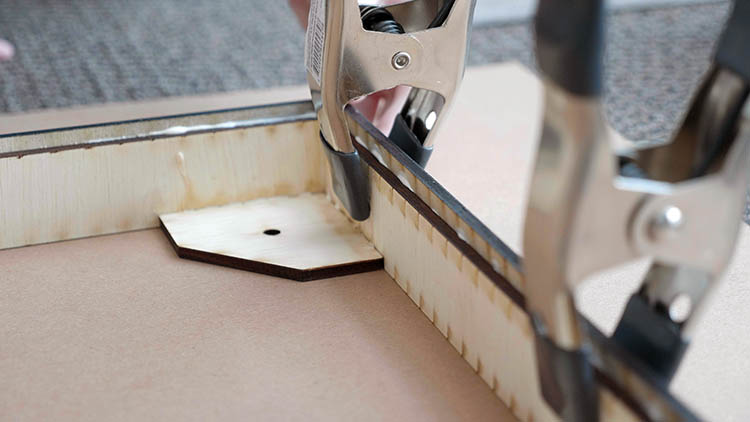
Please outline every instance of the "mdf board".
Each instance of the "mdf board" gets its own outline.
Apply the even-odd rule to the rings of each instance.
[[[1,318],[7,328],[0,371],[11,375],[2,412],[42,417],[52,415],[134,419],[194,415],[198,418],[245,415],[261,418],[357,418],[425,419],[502,418],[510,415],[492,391],[522,420],[547,420],[553,417],[538,398],[526,316],[516,302],[503,295],[475,263],[482,261],[465,255],[395,190],[381,182],[371,170],[376,214],[385,225],[372,220],[360,227],[385,256],[386,273],[363,274],[304,285],[176,259],[166,240],[152,230],[0,252],[0,260],[12,276],[0,279],[3,298]],[[516,65],[469,70],[462,90],[428,170],[487,225],[514,248],[521,224],[511,222],[523,212],[524,185],[539,117],[538,86],[534,77]],[[439,297],[427,295],[419,268],[398,262],[416,258],[423,262],[437,249],[435,264],[445,265],[445,281],[469,281],[491,305],[474,308],[437,305]],[[508,291],[523,292],[523,279],[509,251],[496,257],[463,217],[435,202],[434,211],[496,271],[508,280]],[[509,327],[508,333],[521,340],[496,348],[494,338],[482,338],[482,326],[471,323],[479,311]],[[718,415],[698,409],[714,420],[743,417],[743,401],[731,402],[733,391],[727,391]],[[155,211],[179,211],[182,201],[174,200],[168,209],[155,210],[151,203],[131,203],[131,210],[148,226],[156,224]],[[627,409],[605,393],[606,420],[633,420]],[[399,238],[387,232],[417,231],[411,238],[423,244],[415,248],[382,246]],[[392,160],[388,163],[430,204],[429,192]],[[302,190],[323,191],[325,176],[310,170]],[[320,155],[298,154],[299,163],[320,163]],[[186,194],[176,184],[163,188],[178,199]],[[423,317],[393,283],[391,276],[428,318]],[[370,291],[377,279],[396,290]],[[386,319],[384,331],[396,338],[380,336],[375,323]],[[720,362],[715,359],[698,362],[700,368],[715,367]],[[400,312],[407,312],[410,323],[389,318]],[[617,277],[634,281],[635,271],[626,271]],[[263,192],[264,197],[289,194],[283,190]],[[69,233],[53,232],[59,240],[72,237]],[[409,338],[433,342],[420,345],[407,342]],[[695,409],[696,396],[682,397]],[[339,283],[354,286],[350,297]],[[449,361],[432,353],[452,353]],[[507,192],[492,195],[498,185]],[[376,362],[370,352],[386,357]],[[513,98],[513,114],[505,101]],[[412,327],[423,322],[424,332]]]

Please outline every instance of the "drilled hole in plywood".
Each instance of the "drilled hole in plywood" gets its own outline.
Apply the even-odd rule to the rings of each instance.
[[[291,197],[262,198],[246,202],[162,215],[160,217],[163,228],[181,257],[302,281],[338,276],[382,269],[383,265],[382,257],[356,227],[321,193],[308,194]]]

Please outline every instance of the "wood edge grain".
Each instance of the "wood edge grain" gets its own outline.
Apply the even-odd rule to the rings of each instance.
[[[52,153],[78,149],[88,149],[112,145],[121,145],[136,142],[146,142],[195,135],[296,123],[316,120],[310,101],[297,101],[276,104],[262,105],[194,113],[189,113],[156,117],[69,127],[0,135],[0,141],[6,139],[21,139],[25,142],[22,148],[11,150],[0,150],[0,159],[19,158],[29,155]],[[82,141],[69,140],[60,144],[49,144],[45,142],[35,147],[37,136],[69,136],[78,131],[99,128],[125,127],[129,125],[133,126],[133,132],[128,135]],[[138,124],[160,121],[172,123],[159,131],[138,132]],[[220,123],[204,123],[199,119],[217,116],[227,114],[227,120]],[[260,114],[258,115],[244,116],[240,119],[230,119],[230,115],[243,112]],[[188,125],[185,132],[170,132],[168,129],[183,125]],[[233,125],[226,125],[227,122],[236,123]]]
[[[380,258],[305,270],[301,270],[288,267],[213,253],[182,247],[178,245],[161,219],[159,217],[159,227],[166,236],[176,253],[180,258],[256,273],[302,282],[312,281],[382,270],[384,266],[384,258]]]
[[[518,306],[525,310],[525,296],[517,289],[501,274],[495,271],[490,263],[486,260],[467,242],[461,238],[455,230],[451,227],[428,205],[411,190],[402,183],[395,174],[378,161],[373,154],[358,142],[354,142],[355,147],[360,155],[368,165],[408,202],[421,215],[464,255],[502,291],[506,294],[508,298]]]
[[[475,232],[483,238],[491,248],[497,252],[510,264],[520,272],[522,268],[522,257],[517,254],[501,239],[435,179],[388,138],[352,106],[347,106],[345,111],[349,117],[402,165],[413,174],[416,179],[423,184]],[[368,149],[353,138],[354,147],[359,151]],[[392,171],[372,157],[376,161],[392,175]],[[406,188],[413,196],[423,202],[414,192]],[[399,181],[400,186],[404,184]],[[425,204],[430,209],[429,204]]]

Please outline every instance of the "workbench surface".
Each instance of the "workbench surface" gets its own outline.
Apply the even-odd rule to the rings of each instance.
[[[0,265],[5,270],[0,285],[0,338],[4,339],[0,352],[0,419],[27,420],[73,419],[78,420],[205,420],[209,419],[348,420],[388,419],[411,420],[511,420],[510,412],[384,271],[305,283],[301,283],[179,259],[160,230],[150,230],[2,251]]]

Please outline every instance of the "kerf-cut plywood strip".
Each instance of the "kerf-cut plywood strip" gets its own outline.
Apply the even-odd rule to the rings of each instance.
[[[186,136],[264,126],[270,126],[306,120],[315,120],[315,115],[310,103],[305,101],[294,102],[174,115],[82,125],[78,124],[68,127],[61,127],[0,135],[0,158],[12,156],[17,157],[28,155],[82,148],[87,148],[168,138],[182,135]],[[117,110],[127,115],[127,111]],[[43,121],[40,126],[46,126]]]
[[[383,268],[383,258],[355,226],[331,204],[324,194],[307,194],[294,197],[276,197],[259,199],[247,202],[167,214],[160,216],[162,227],[180,257],[301,281],[306,281],[378,270]]]
[[[532,333],[528,318],[522,307],[503,292],[482,272],[464,254],[381,177],[374,169],[370,171],[372,187],[371,205],[372,217],[363,225],[363,229],[380,251],[384,251],[385,269],[464,358],[521,421],[543,421],[556,419],[539,396]]]
[[[404,193],[415,197],[422,206],[420,210],[421,215],[427,213],[434,215],[431,224],[446,225],[445,229],[454,232],[458,237],[458,241],[465,244],[465,252],[474,255],[475,265],[489,264],[491,268],[487,268],[485,272],[497,274],[496,284],[503,286],[505,293],[521,306],[525,306],[523,295],[519,293],[524,290],[524,280],[521,268],[521,258],[516,254],[476,217],[421,168],[407,168],[394,154],[401,155],[408,160],[407,156],[392,144],[352,107],[347,107],[347,115],[350,128],[353,132],[355,141],[354,145],[371,168],[380,167],[386,171],[391,179],[389,184],[402,186]],[[419,171],[421,178],[416,174],[415,170]]]
[[[350,123],[356,138],[355,148],[371,168],[371,218],[362,224],[363,231],[384,255],[386,270],[487,383],[521,420],[557,420],[540,394],[532,330],[523,295],[521,260],[479,222],[435,181],[353,109],[348,109]],[[602,398],[602,420],[633,421],[647,419],[672,420],[676,417],[695,418],[686,408],[674,400],[662,386],[654,385],[634,375],[634,369],[618,362],[615,366],[617,381],[597,368],[597,377]],[[589,325],[598,353],[607,353],[606,340],[594,327]],[[657,399],[658,405],[645,409],[639,405],[647,397]],[[622,381],[632,389],[620,388]]]

